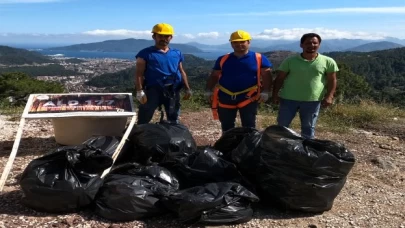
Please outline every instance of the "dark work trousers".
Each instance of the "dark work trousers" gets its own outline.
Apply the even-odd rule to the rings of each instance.
[[[239,109],[233,109],[218,107],[218,112],[219,120],[221,123],[222,132],[224,132],[235,127],[235,122],[238,110],[240,116],[242,127],[248,127],[255,128],[256,126],[256,117],[257,113],[258,103],[257,101],[254,101],[243,107]],[[232,100],[228,98],[222,98],[220,97],[219,101],[224,104],[231,105],[235,105],[242,101],[244,101],[239,99],[237,100]]]
[[[153,117],[155,110],[163,104],[165,111],[168,122],[178,122],[178,118],[180,114],[180,94],[179,90],[173,90],[172,86],[167,86],[163,88],[159,85],[155,86],[147,87],[145,89],[145,93],[147,97],[147,103],[139,105],[138,114],[138,119],[137,124],[142,124],[149,123]]]

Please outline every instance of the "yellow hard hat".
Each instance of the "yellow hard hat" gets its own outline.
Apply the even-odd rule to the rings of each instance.
[[[174,30],[172,26],[169,24],[164,23],[161,23],[157,24],[153,27],[152,32],[153,33],[164,35],[172,35],[174,34]]]
[[[241,30],[236,30],[238,31],[233,32],[230,37],[229,41],[231,42],[236,41],[244,41],[251,40],[251,37],[249,33],[245,31]]]

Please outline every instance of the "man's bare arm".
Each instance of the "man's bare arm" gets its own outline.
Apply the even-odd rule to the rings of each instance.
[[[146,61],[142,58],[138,57],[136,60],[136,65],[135,82],[135,86],[137,91],[143,90],[144,75],[144,73],[146,65]]]
[[[270,92],[272,87],[273,82],[271,72],[271,68],[261,68],[261,71],[262,85],[263,92]]]
[[[187,75],[184,70],[181,61],[179,64],[179,68],[183,81],[184,86],[186,90],[190,90],[190,88]]]
[[[213,70],[207,80],[206,86],[206,90],[208,91],[212,91],[218,82],[221,74],[221,71],[219,70]]]
[[[278,71],[276,75],[277,75],[274,81],[273,90],[273,94],[272,92],[273,97],[278,97],[279,92],[283,84],[286,77],[287,77],[288,73],[282,71]]]
[[[279,71],[277,71],[276,77],[273,84],[272,99],[273,104],[278,104],[279,102],[279,92],[281,88],[283,85],[284,81],[286,78],[288,74],[287,72]]]
[[[325,98],[333,98],[336,90],[337,85],[337,81],[336,72],[331,72],[333,73],[327,73],[327,94],[326,92]]]

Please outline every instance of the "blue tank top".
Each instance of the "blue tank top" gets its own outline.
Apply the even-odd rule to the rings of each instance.
[[[178,86],[182,81],[181,72],[180,74],[179,64],[184,61],[184,56],[179,50],[171,48],[165,53],[158,49],[154,46],[151,46],[140,51],[136,56],[136,58],[140,57],[146,61],[146,66],[144,74],[146,86],[163,85],[168,84],[175,84]]]

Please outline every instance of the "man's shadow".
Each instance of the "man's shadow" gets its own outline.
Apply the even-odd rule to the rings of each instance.
[[[264,220],[284,220],[302,218],[306,218],[320,215],[324,212],[304,212],[296,210],[292,210],[288,209],[280,204],[276,202],[273,202],[269,201],[271,202],[261,203],[263,204],[257,203],[253,205],[254,211],[254,217],[255,219]]]
[[[65,215],[69,215],[72,217],[70,222],[73,223],[77,220],[81,220],[80,217],[87,221],[95,221],[99,222],[103,224],[108,224],[112,225],[114,224],[131,223],[131,221],[111,221],[103,218],[97,215],[92,208],[95,205],[90,205],[87,207],[69,212],[62,212],[54,213],[38,211],[35,210],[26,206],[22,203],[23,193],[20,189],[0,194],[0,214],[14,216],[44,217],[54,217],[57,222],[66,225],[73,225],[71,224],[66,224],[68,220],[64,218]],[[149,227],[156,227],[154,228],[167,227],[170,223],[171,227],[174,227],[184,228],[189,227],[202,228],[206,226],[199,225],[181,224],[173,214],[169,212],[158,216],[136,220],[133,221],[141,221],[145,223]]]
[[[35,156],[40,156],[45,154],[56,148],[57,148],[63,145],[57,144],[54,137],[42,138],[26,137],[28,138],[21,138],[20,143],[19,143],[17,152],[16,157]],[[0,141],[0,158],[9,157],[11,152],[14,145],[14,141]]]
[[[62,223],[65,221],[58,216],[67,215],[75,215],[80,217],[87,221],[96,221],[105,224],[121,224],[122,222],[109,221],[95,214],[91,206],[73,212],[59,213],[52,213],[37,211],[26,206],[22,202],[23,192],[20,190],[12,190],[14,191],[7,192],[0,195],[0,201],[3,206],[0,207],[0,214],[19,216],[44,217],[59,217]],[[318,213],[306,213],[293,211],[289,211],[274,207],[263,205],[253,205],[254,210],[253,219],[264,220],[275,220],[310,217],[320,214]],[[204,224],[181,224],[177,219],[175,215],[170,213],[167,213],[160,216],[149,218],[140,219],[137,221],[142,221],[149,227],[167,227],[167,225],[175,226],[180,228],[189,227],[201,228],[207,226]]]

